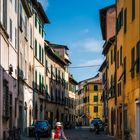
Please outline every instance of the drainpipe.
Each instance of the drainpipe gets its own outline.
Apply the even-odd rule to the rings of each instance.
[[[15,109],[19,109],[19,95],[20,90],[19,87],[20,89],[19,80],[19,49],[20,51],[19,46],[20,45],[19,40],[20,36],[19,35],[19,21],[20,11],[19,7],[20,9],[20,0],[18,0],[18,7],[17,20],[17,30],[18,30],[17,34],[18,40],[17,53],[17,80],[18,84],[17,91],[17,106],[16,104],[17,108]],[[17,127],[19,127],[19,123],[18,125],[19,121],[18,123],[19,115],[19,110],[17,112],[17,119],[18,117],[17,122]]]

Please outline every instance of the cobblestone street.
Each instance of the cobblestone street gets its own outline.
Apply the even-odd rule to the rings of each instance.
[[[103,134],[103,133],[102,131],[99,135],[95,135],[94,132],[90,132],[88,128],[80,128],[82,129],[77,128],[79,129],[65,130],[66,137],[67,135],[68,140],[116,140],[115,138],[111,136],[107,136]],[[22,138],[22,140],[35,140],[35,138]],[[50,138],[43,138],[40,140],[50,140]]]

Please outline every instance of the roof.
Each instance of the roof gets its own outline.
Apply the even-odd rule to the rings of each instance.
[[[69,80],[76,85],[78,85],[78,82],[74,79],[72,75],[69,75]]]
[[[65,48],[66,50],[70,50],[69,49],[66,45],[62,45],[58,44],[50,43],[51,46],[55,48]]]
[[[31,0],[34,6],[38,11],[38,14],[39,12],[44,22],[45,23],[49,24],[50,22],[47,16],[41,3],[36,0]]]
[[[80,85],[82,82],[88,83],[92,82],[96,82],[98,80],[102,78],[100,73],[99,73],[93,77],[89,78],[90,79],[86,79],[84,80],[79,82]]]
[[[115,9],[115,4],[109,6],[102,8],[104,9],[100,9],[99,13],[100,11],[100,23],[102,34],[103,40],[107,39],[106,38],[106,16],[107,10],[114,7]]]
[[[59,60],[59,63],[60,61],[63,65],[67,65],[67,63],[60,57],[59,57],[49,45],[45,45],[45,51],[47,51],[50,55],[51,56],[58,60]]]
[[[106,66],[106,58],[100,67],[99,70],[101,73],[102,71]]]
[[[103,46],[103,50],[102,54],[106,55],[107,54],[110,47],[114,42],[115,40],[115,36],[113,36],[113,37],[109,39],[109,40],[105,42]]]

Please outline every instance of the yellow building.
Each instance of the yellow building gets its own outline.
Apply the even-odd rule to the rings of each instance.
[[[139,62],[140,52],[140,10],[139,12],[140,6],[140,1],[136,0],[130,0],[126,1],[121,0],[117,1],[116,0],[117,14],[117,62],[118,66],[117,73],[117,82],[118,86],[117,95],[118,95],[117,102],[118,112],[117,116],[118,128],[118,135],[123,139],[124,135],[124,131],[127,129],[129,130],[132,140],[140,140],[140,76],[139,78],[140,72],[140,66]],[[122,55],[120,49],[122,46]],[[118,84],[121,83],[120,85]]]
[[[116,51],[115,42],[116,44],[115,39],[116,27],[115,29],[116,21],[116,10],[115,5],[111,5],[111,6],[106,7],[100,10],[100,13],[101,27],[103,39],[105,42],[103,46],[103,53],[106,59],[106,73],[107,79],[105,83],[104,82],[104,86],[106,89],[106,93],[107,99],[106,97],[108,107],[107,112],[108,118],[109,132],[111,135],[115,135],[116,130],[115,119],[116,110],[115,109],[116,100],[115,95],[115,90],[116,89],[115,82],[116,78],[115,67],[116,69],[115,56]]]
[[[84,92],[83,101],[84,106],[83,107],[83,121],[85,121],[81,124],[85,125],[89,125],[89,124],[93,119],[98,117],[98,118],[102,119],[102,104],[101,100],[102,90],[102,82],[101,75],[99,74],[94,77],[89,79],[87,79],[85,80],[80,82],[79,84],[84,83],[82,82],[86,83],[83,85]]]

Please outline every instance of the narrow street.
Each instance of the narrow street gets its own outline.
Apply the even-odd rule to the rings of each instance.
[[[88,128],[76,128],[78,129],[65,130],[65,133],[68,139],[69,140],[115,140],[115,138],[111,136],[108,136],[104,134],[103,133],[102,131],[99,135],[95,135],[94,132],[90,132]],[[22,140],[33,140],[36,138],[22,138]],[[40,140],[50,140],[50,138],[43,138]]]

